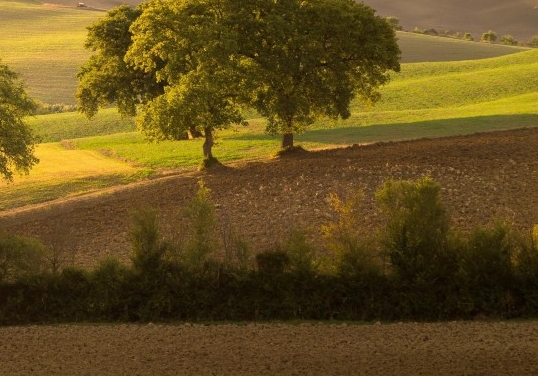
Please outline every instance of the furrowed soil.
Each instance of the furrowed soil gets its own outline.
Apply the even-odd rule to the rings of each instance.
[[[8,375],[275,375],[530,375],[538,373],[538,322],[509,323],[460,322],[433,324],[402,323],[387,325],[312,325],[262,324],[206,326],[189,324],[176,326],[152,325],[9,327],[0,329],[0,362],[2,366],[0,373]]]
[[[274,247],[295,228],[307,229],[314,246],[323,249],[319,227],[336,217],[328,201],[331,194],[346,195],[363,192],[364,204],[360,211],[364,224],[359,230],[366,235],[373,233],[383,223],[374,206],[374,193],[386,179],[413,179],[429,176],[442,185],[442,197],[450,213],[455,228],[465,231],[498,219],[509,220],[521,233],[528,232],[538,220],[538,127],[447,138],[353,146],[347,148],[305,152],[265,161],[218,167],[207,172],[182,173],[93,194],[0,213],[0,227],[15,233],[36,237],[62,253],[67,261],[77,266],[91,267],[106,256],[114,256],[129,263],[131,212],[142,207],[152,207],[158,210],[164,235],[179,240],[185,235],[184,209],[195,193],[201,178],[211,190],[221,228],[232,228],[249,243],[253,253]],[[205,326],[197,325],[79,325],[0,328],[0,374],[122,374],[257,375],[418,374],[529,375],[538,373],[538,322],[457,322],[432,324],[351,325],[263,324]]]

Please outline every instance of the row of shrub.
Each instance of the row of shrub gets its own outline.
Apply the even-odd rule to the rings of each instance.
[[[139,211],[133,215],[131,264],[108,258],[91,270],[72,267],[58,267],[56,258],[37,241],[5,233],[0,236],[0,324],[105,321],[137,322],[142,321],[284,320],[291,319],[326,320],[435,320],[472,319],[478,317],[512,318],[538,317],[538,228],[531,234],[519,234],[508,224],[501,222],[463,234],[451,228],[450,218],[440,197],[440,186],[427,177],[416,181],[388,181],[377,191],[375,199],[386,224],[374,234],[364,237],[358,207],[364,202],[360,193],[344,198],[332,196],[332,207],[337,217],[320,228],[324,252],[316,251],[305,231],[294,230],[278,248],[257,253],[252,261],[250,247],[230,226],[220,231],[208,188],[201,183],[197,193],[184,213],[190,223],[181,242],[163,239],[159,227],[158,212],[150,209]]]

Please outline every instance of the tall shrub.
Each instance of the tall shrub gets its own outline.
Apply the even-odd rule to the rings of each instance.
[[[167,247],[166,243],[162,240],[157,217],[157,210],[146,208],[133,213],[133,226],[130,233],[131,237],[132,253],[131,259],[135,270],[148,273],[152,273],[159,269],[161,265],[163,256],[166,251]]]
[[[361,230],[363,226],[363,217],[360,210],[364,199],[364,195],[361,191],[350,196],[346,199],[342,199],[333,193],[330,197],[330,204],[336,215],[336,220],[332,220],[322,225],[321,231],[325,246],[329,253],[331,259],[330,265],[336,269],[337,273],[349,276],[363,275],[380,272],[379,267],[381,264],[379,255],[376,251],[375,246],[365,238]]]
[[[381,245],[389,257],[395,275],[404,283],[412,285],[421,284],[427,285],[436,282],[441,283],[450,279],[457,270],[457,258],[450,246],[449,239],[449,217],[440,197],[440,186],[428,177],[415,181],[404,181],[388,180],[376,193],[376,200],[381,212],[386,218],[386,226],[381,234]]]
[[[0,283],[3,282],[13,281],[38,274],[46,268],[46,261],[47,251],[45,247],[37,240],[21,236],[9,234],[0,230]]]
[[[510,226],[502,222],[496,222],[493,226],[476,228],[468,237],[468,243],[462,258],[462,265],[463,276],[467,284],[467,288],[476,303],[475,310],[479,313],[486,314],[490,313],[495,314],[510,314],[514,301],[513,289],[515,280],[514,266],[513,262],[516,255],[516,246]]]
[[[211,191],[201,179],[198,183],[199,186],[195,196],[189,204],[185,212],[189,223],[189,235],[186,243],[184,256],[187,265],[197,268],[203,266],[205,262],[209,260],[209,257],[216,247],[216,235],[217,219],[214,204],[211,199]]]

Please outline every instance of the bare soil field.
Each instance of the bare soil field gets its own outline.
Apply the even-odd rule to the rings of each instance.
[[[538,373],[538,322],[450,322],[430,324],[409,323],[360,325],[282,324],[213,325],[152,325],[77,326],[11,327],[0,328],[0,362],[2,375],[282,375],[534,375]]]
[[[455,228],[465,231],[498,219],[510,221],[517,230],[530,231],[538,221],[538,127],[446,138],[352,146],[347,148],[300,152],[286,157],[230,166],[220,166],[205,172],[189,172],[176,174],[88,195],[60,200],[44,204],[0,212],[0,227],[12,232],[37,238],[47,245],[63,252],[75,266],[93,266],[99,260],[111,255],[128,262],[130,253],[130,231],[133,211],[150,207],[158,210],[162,224],[163,236],[180,240],[184,234],[185,224],[184,209],[194,196],[201,178],[211,190],[221,227],[232,228],[250,245],[253,253],[275,247],[294,229],[307,230],[312,242],[321,249],[320,227],[335,217],[328,197],[334,193],[342,197],[361,191],[364,195],[362,232],[368,236],[382,223],[374,203],[374,193],[387,178],[410,180],[429,176],[442,185],[442,198],[448,209]]]

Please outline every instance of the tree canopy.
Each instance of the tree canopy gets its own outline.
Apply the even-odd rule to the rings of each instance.
[[[204,156],[210,159],[214,131],[235,124],[244,124],[243,111],[245,107],[253,108],[268,119],[267,131],[283,135],[282,148],[293,147],[293,134],[302,131],[320,117],[345,118],[350,116],[350,102],[355,99],[373,103],[379,98],[378,87],[389,80],[388,70],[398,71],[400,53],[393,28],[370,7],[351,0],[246,0],[239,2],[231,0],[182,0],[174,1],[148,0],[135,9],[124,6],[114,9],[102,20],[90,27],[86,46],[96,52],[82,68],[79,74],[80,81],[77,95],[81,111],[92,117],[100,107],[115,103],[123,115],[133,115],[138,112],[137,123],[150,139],[182,139],[187,131],[205,135]]]
[[[37,107],[35,103],[26,93],[22,83],[18,78],[17,74],[0,61],[0,175],[4,180],[12,181],[14,170],[23,173],[28,173],[31,167],[39,161],[34,155],[36,139],[28,125],[25,123],[24,118],[35,113]]]
[[[348,118],[350,114],[350,102],[356,98],[368,102],[375,102],[380,97],[376,89],[389,80],[388,70],[399,71],[400,52],[392,26],[384,19],[376,15],[372,8],[352,0],[296,0],[280,1],[244,0],[233,13],[235,17],[234,27],[237,31],[239,55],[247,57],[255,68],[256,73],[250,75],[257,81],[258,92],[252,104],[260,113],[268,118],[268,132],[283,134],[282,148],[293,147],[293,133],[299,132],[322,116]]]

